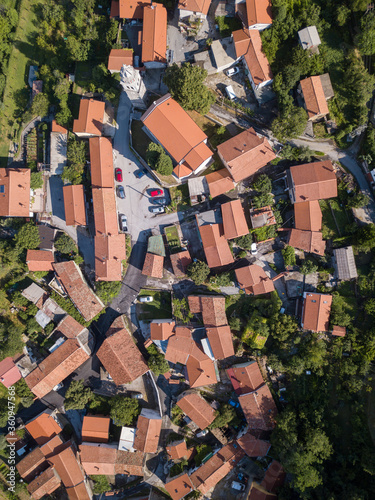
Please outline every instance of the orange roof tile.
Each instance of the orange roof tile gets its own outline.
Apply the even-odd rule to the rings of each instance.
[[[78,119],[75,119],[73,125],[73,132],[79,134],[101,136],[102,134],[104,115],[105,107],[105,103],[101,101],[97,101],[93,99],[86,99],[82,98],[80,102],[79,115]]]
[[[239,445],[249,457],[255,458],[256,457],[261,457],[266,456],[271,446],[269,442],[263,440],[257,439],[248,432],[240,438],[236,440]]]
[[[260,485],[254,481],[253,481],[251,485],[251,487],[249,495],[248,500],[277,500],[277,495],[274,494],[267,491],[260,487]]]
[[[206,333],[215,359],[224,359],[231,356],[234,356],[234,350],[232,336],[230,328],[227,324],[226,326],[206,328]]]
[[[227,239],[231,239],[245,235],[249,233],[248,227],[241,202],[239,199],[236,199],[221,205],[222,215],[223,218],[224,236]]]
[[[310,253],[314,253],[323,256],[325,252],[326,242],[322,238],[322,232],[303,231],[295,229],[291,229],[289,236],[288,244],[293,247],[304,251]]]
[[[268,491],[274,493],[283,485],[286,475],[284,470],[280,463],[275,460],[274,459],[269,466],[267,470],[264,478],[260,485],[262,487]]]
[[[241,268],[235,270],[236,278],[241,289],[244,289],[247,294],[261,295],[267,293],[274,291],[274,286],[273,282],[266,274],[263,268],[254,264]]]
[[[304,295],[303,312],[302,325],[303,329],[318,332],[327,332],[329,327],[329,321],[332,302],[332,297],[331,295],[315,293],[309,293],[305,292]]]
[[[143,8],[151,3],[151,0],[119,0],[119,13],[117,14],[120,18],[125,19],[143,19]]]
[[[249,425],[249,429],[257,429],[266,431],[274,429],[275,423],[275,418],[277,414],[277,409],[271,393],[267,384],[265,384],[250,394],[243,394],[239,396],[239,401],[245,417]]]
[[[170,258],[174,274],[178,277],[182,277],[186,275],[186,271],[188,266],[192,263],[192,260],[190,254],[188,250],[187,250],[172,254],[171,253]]]
[[[82,441],[87,441],[91,442],[104,443],[108,442],[109,436],[110,418],[101,416],[84,416],[83,420],[82,431]]]
[[[172,460],[176,460],[184,457],[187,456],[188,452],[186,442],[183,438],[182,440],[178,442],[174,442],[166,446],[166,450],[169,456]]]
[[[341,326],[336,325],[332,327],[332,334],[333,336],[337,336],[344,337],[346,334],[346,328]]]
[[[247,29],[241,29],[232,32],[232,36],[235,47],[236,53],[237,58],[244,56],[247,52],[249,47],[250,41],[249,30]]]
[[[144,266],[143,264],[142,274],[156,278],[163,278],[163,273],[164,257],[159,255],[153,254],[147,252],[145,257]]]
[[[300,84],[306,108],[309,118],[311,118],[317,115],[325,115],[329,113],[329,111],[322,84],[320,76],[312,76],[300,81]]]
[[[272,13],[271,0],[246,0],[247,21],[248,27],[257,24],[272,24]]]
[[[20,371],[14,363],[12,357],[5,357],[0,363],[0,381],[7,389],[14,384],[22,378]]]
[[[52,126],[51,131],[54,133],[68,134],[68,130],[67,129],[63,127],[58,124],[57,124],[56,120],[53,120],[52,122]]]
[[[190,11],[196,13],[202,13],[203,15],[207,15],[211,4],[211,0],[179,0],[178,7],[179,8],[177,9]]]
[[[71,441],[65,442],[64,443],[58,434],[51,439],[43,445],[40,448],[44,456],[48,459],[52,456],[57,454],[58,453],[71,446]]]
[[[199,231],[208,266],[211,268],[220,267],[234,262],[233,256],[227,241],[224,235],[222,224],[208,224],[199,226]]]
[[[169,495],[171,496],[172,500],[180,500],[193,490],[193,486],[188,475],[186,473],[177,477],[172,479],[172,480],[165,484],[165,488]]]
[[[258,365],[256,361],[252,361],[250,362],[234,365],[231,368],[227,369],[227,373],[231,381],[233,387],[237,395],[246,394],[255,391],[256,389],[264,384],[264,381]]]
[[[115,466],[115,474],[124,474],[129,475],[144,476],[143,463],[145,454],[139,451],[129,452],[118,450],[117,455]]]
[[[155,320],[150,323],[151,336],[151,340],[166,340],[171,337],[174,333],[175,322],[170,320]]]
[[[79,448],[81,463],[87,475],[114,475],[116,458],[117,456],[117,449],[112,445],[81,444]]]
[[[157,62],[166,63],[167,37],[167,10],[162,4],[156,3],[144,7],[143,12],[142,48],[142,62]]]
[[[165,359],[170,362],[174,364],[179,363],[185,365],[192,349],[195,344],[190,333],[189,336],[182,335],[176,331],[176,335],[171,336],[169,339],[165,355]]]
[[[30,178],[31,172],[29,168],[0,168],[0,216],[21,217],[29,217],[30,213]]]
[[[85,328],[72,317],[70,315],[66,315],[60,322],[57,326],[56,329],[57,330],[63,335],[67,338],[76,338],[84,329]]]
[[[192,348],[191,352],[188,359],[186,363],[187,377],[191,388],[201,387],[207,385],[215,384],[218,382],[214,363],[204,352],[200,350],[196,343]]]
[[[254,29],[248,31],[249,39],[249,43],[247,51],[244,56],[245,61],[251,75],[253,81],[256,86],[273,79],[273,76],[269,62],[263,50],[262,42],[259,31]]]
[[[300,202],[294,204],[294,210],[295,228],[300,230],[313,231],[320,231],[322,227],[322,214],[318,200],[314,200],[312,201]]]
[[[25,482],[30,482],[34,477],[38,475],[49,466],[44,456],[39,447],[37,447],[25,456],[16,466],[18,472]]]
[[[126,249],[125,234],[121,233],[121,234],[112,235],[110,236],[102,234],[95,236],[94,240],[95,250],[95,266],[96,280],[109,281],[122,281],[122,262],[126,257]]]
[[[141,451],[145,453],[157,453],[158,446],[161,430],[162,424],[162,420],[160,416],[153,415],[147,416],[143,416],[142,414],[138,417],[135,436],[133,445],[135,449]],[[144,413],[148,415],[148,411]]]
[[[67,226],[75,226],[80,225],[85,226],[87,225],[86,216],[85,202],[84,191],[83,185],[67,185],[63,187],[64,204],[65,214],[65,220]]]
[[[198,313],[202,313],[203,320],[204,326],[222,326],[227,324],[227,320],[225,310],[225,297],[218,295],[198,295],[196,296],[189,296],[188,300],[190,311],[195,314]]]
[[[213,172],[205,176],[208,184],[210,194],[212,198],[213,198],[234,189],[235,186],[229,172],[225,168],[220,170]]]
[[[114,177],[113,154],[112,143],[110,139],[106,137],[93,137],[89,139],[90,159],[91,182],[93,188],[114,188]]]
[[[27,485],[27,489],[33,499],[38,500],[42,498],[46,495],[50,495],[60,486],[61,482],[59,477],[56,471],[53,467],[49,467],[31,482]]]
[[[49,461],[55,466],[56,470],[62,481],[64,485],[67,489],[78,485],[84,482],[84,475],[79,464],[77,460],[76,455],[71,446],[60,453],[49,458]],[[89,497],[81,497],[85,500]]]
[[[50,412],[46,411],[38,416],[34,419],[27,423],[25,427],[31,436],[32,436],[39,446],[43,445],[55,436],[59,434],[63,430],[53,417]]]
[[[120,71],[123,65],[128,65],[133,66],[133,55],[134,53],[132,49],[112,49],[109,54],[108,65],[107,67],[109,71]]]
[[[87,491],[86,485],[83,481],[83,483],[81,483],[76,486],[67,489],[67,492],[69,500],[91,500],[91,495],[90,497]]]
[[[42,250],[28,250],[27,252],[26,261],[29,271],[53,271],[52,263],[54,262],[54,256],[52,251]]]
[[[179,408],[202,430],[208,427],[212,423],[215,418],[215,410],[197,393],[189,393],[183,397],[176,403]]]
[[[324,161],[316,162],[290,167],[290,175],[292,179],[292,184],[295,194],[295,203],[306,201],[310,201],[323,199],[332,198],[337,196],[337,180],[331,160],[326,160]]]
[[[96,235],[100,234],[113,235],[118,235],[118,224],[115,194],[113,188],[92,188],[92,195],[95,226],[95,231]]]

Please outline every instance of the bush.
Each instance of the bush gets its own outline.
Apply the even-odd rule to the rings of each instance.
[[[293,247],[289,246],[286,246],[286,247],[282,249],[282,254],[284,261],[285,267],[290,266],[294,266],[296,263],[295,251]]]
[[[61,233],[56,239],[54,245],[56,249],[57,250],[61,253],[65,255],[69,255],[69,254],[77,252],[77,247],[75,243],[72,238],[65,233]]]
[[[20,229],[15,237],[16,246],[26,249],[36,249],[40,245],[40,241],[39,232],[37,226],[31,223],[26,223],[28,224],[23,225]]]
[[[271,192],[272,190],[272,183],[270,178],[265,174],[260,174],[257,178],[253,184],[253,188],[257,191],[262,194],[266,194]]]
[[[219,428],[223,427],[227,425],[235,418],[236,418],[236,412],[234,408],[228,404],[223,404],[220,408],[219,412],[215,419],[209,426],[210,429]]]
[[[73,380],[70,385],[67,391],[65,396],[65,400],[64,404],[65,410],[77,410],[84,409],[92,397],[93,395],[92,390],[89,388],[84,386],[83,380]]]
[[[30,184],[30,188],[34,190],[39,189],[43,187],[43,180],[42,173],[40,172],[33,172],[31,173]]]
[[[108,480],[107,476],[103,475],[92,475],[94,476],[90,476],[91,480],[94,482],[93,493],[97,495],[99,495],[106,492],[111,491],[111,486]]]
[[[181,321],[184,323],[189,323],[189,321],[193,318],[193,314],[190,311],[188,301],[186,298],[181,299],[173,298],[172,302],[173,308],[173,313],[176,319]]]
[[[135,420],[138,416],[140,412],[139,403],[137,399],[128,398],[120,395],[116,396],[110,400],[110,416],[114,421],[115,425],[124,426],[134,425],[133,424]]]
[[[173,166],[171,158],[165,152],[163,147],[159,144],[151,142],[148,147],[146,153],[146,160],[150,167],[156,170],[159,174],[164,175],[171,175],[173,170]]]
[[[313,261],[306,259],[302,264],[300,267],[300,272],[305,275],[311,274],[316,272],[318,271],[318,267]]]
[[[212,453],[212,447],[209,445],[205,444],[201,444],[196,447],[196,451],[197,453],[194,457],[194,459],[196,466],[199,466],[205,458],[205,457],[211,453]]]
[[[158,350],[153,344],[147,350],[150,355],[148,362],[148,366],[157,376],[165,373],[169,371],[169,363],[165,360],[165,356],[160,352]]]
[[[101,281],[103,282],[97,282],[96,287],[96,292],[99,298],[106,304],[110,302],[120,291],[122,284],[123,283],[119,281],[107,282]]]
[[[188,266],[187,273],[188,277],[197,285],[200,285],[204,283],[210,273],[210,269],[206,263],[202,261],[197,260]]]
[[[251,245],[253,241],[251,233],[248,233],[247,235],[239,237],[234,239],[234,241],[236,244],[236,245],[245,250],[249,250],[251,249]]]

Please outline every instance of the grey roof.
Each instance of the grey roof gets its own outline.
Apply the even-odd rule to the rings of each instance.
[[[336,262],[336,266],[337,274],[339,280],[349,280],[357,277],[358,276],[354,257],[353,250],[351,246],[347,247],[334,250],[334,257]]]
[[[30,301],[34,303],[35,304],[42,298],[45,293],[45,291],[35,283],[32,283],[30,286],[23,290],[22,295]]]
[[[218,209],[210,210],[205,212],[197,213],[196,218],[198,226],[206,225],[211,224],[217,224],[222,223],[222,219],[221,210],[220,208]]]
[[[321,42],[316,26],[311,26],[303,29],[299,31],[298,32],[299,39],[301,44],[304,49],[308,49],[312,47],[315,47],[321,44]]]
[[[148,240],[148,243],[147,252],[157,255],[165,257],[166,255],[164,241],[162,236],[161,235],[157,235],[155,236],[150,236]]]
[[[233,38],[232,37],[228,37],[220,40],[214,40],[211,45],[211,50],[216,66],[219,70],[224,67],[227,67],[232,64],[237,60]]]
[[[190,179],[188,179],[188,183],[189,193],[190,197],[195,197],[199,196],[203,194],[208,194],[209,192],[208,185],[205,176],[201,176]]]
[[[35,319],[39,325],[43,328],[45,328],[51,320],[51,318],[45,314],[42,310],[39,310],[35,316]]]
[[[330,99],[330,98],[334,97],[334,93],[329,73],[324,73],[326,74],[320,75],[320,78],[322,86],[326,100]]]
[[[37,226],[38,228],[39,235],[40,239],[40,242],[39,249],[46,250],[53,250],[55,231],[55,229],[49,226],[42,224]]]

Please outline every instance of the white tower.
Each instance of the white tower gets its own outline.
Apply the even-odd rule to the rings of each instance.
[[[120,82],[123,89],[126,92],[128,97],[131,101],[134,107],[145,109],[147,108],[143,100],[146,90],[144,83],[139,70],[136,69],[129,65],[123,65],[120,72],[121,82]]]

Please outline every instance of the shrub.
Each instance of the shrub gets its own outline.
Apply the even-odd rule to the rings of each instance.
[[[251,249],[251,245],[253,241],[251,233],[248,233],[248,234],[237,238],[233,241],[237,244],[236,245],[245,250],[249,250]]]
[[[210,269],[206,263],[202,261],[197,260],[188,266],[187,273],[188,277],[197,285],[199,285],[203,284],[206,280],[210,272]]]
[[[296,264],[296,261],[295,252],[294,248],[290,246],[286,246],[286,247],[282,249],[282,254],[284,261],[285,266],[292,266]]]

